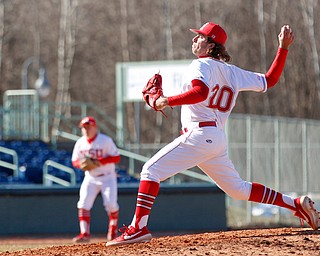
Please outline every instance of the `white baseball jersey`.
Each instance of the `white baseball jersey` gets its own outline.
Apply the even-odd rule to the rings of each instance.
[[[228,156],[227,149],[227,139],[223,128],[231,112],[235,105],[236,99],[240,91],[250,91],[265,92],[267,89],[267,83],[264,74],[247,71],[239,68],[211,58],[200,58],[193,61],[189,66],[185,75],[185,79],[182,84],[181,93],[188,91],[192,88],[191,80],[198,79],[205,83],[209,89],[209,94],[205,100],[196,104],[182,105],[181,110],[181,122],[184,133],[159,151],[144,165],[141,174],[141,180],[148,180],[159,182],[187,169],[197,166],[205,173],[224,191],[231,197],[243,200],[248,200],[251,189],[251,183],[246,181],[242,180]],[[199,122],[209,122],[212,121],[217,121],[217,127],[213,126],[200,127]]]
[[[109,156],[115,156],[120,155],[117,148],[113,141],[109,136],[99,133],[92,143],[88,142],[86,137],[82,136],[75,144],[72,156],[72,161],[79,160],[88,157],[95,159],[105,158]],[[108,163],[94,169],[90,171],[86,171],[84,175],[89,175],[95,177],[105,174],[108,174],[115,171],[115,163]]]
[[[257,91],[263,92],[267,90],[267,83],[264,74],[247,71],[221,61],[210,58],[200,58],[192,61],[188,68],[181,90],[181,92],[186,92],[192,88],[191,82],[194,78],[200,80],[208,86],[209,92],[207,99],[199,103],[190,105],[182,105],[181,112],[181,117],[182,127],[189,127],[190,122],[213,121],[217,121],[218,127],[223,128],[227,119],[235,105],[236,99],[240,91]]]

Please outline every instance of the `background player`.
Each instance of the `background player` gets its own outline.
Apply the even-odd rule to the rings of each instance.
[[[221,26],[208,21],[199,29],[190,29],[196,34],[192,41],[192,52],[198,58],[192,61],[184,77],[180,94],[170,97],[160,97],[156,102],[156,110],[162,110],[168,106],[181,106],[182,135],[166,146],[157,153],[143,166],[134,217],[130,225],[126,228],[121,236],[106,244],[107,246],[150,241],[151,235],[147,228],[147,223],[150,212],[155,199],[158,194],[160,182],[186,169],[191,168],[196,165],[205,173],[224,191],[231,197],[241,200],[277,205],[291,210],[300,218],[308,223],[313,229],[317,229],[319,224],[319,213],[313,208],[313,203],[309,197],[305,196],[294,198],[276,191],[261,184],[248,182],[241,179],[227,153],[227,140],[224,130],[224,126],[235,104],[239,91],[250,91],[263,92],[276,84],[283,70],[288,52],[288,48],[294,42],[294,35],[288,24],[282,27],[278,37],[279,45],[276,57],[267,73],[263,74],[247,71],[226,63],[230,61],[231,57],[226,50],[225,45],[228,36]]]
[[[80,229],[80,234],[73,239],[74,242],[87,242],[90,238],[90,211],[98,194],[101,193],[104,206],[109,218],[107,239],[111,240],[116,237],[118,228],[118,218],[119,206],[117,200],[117,176],[115,170],[115,163],[120,162],[120,156],[117,148],[112,139],[108,136],[98,132],[96,121],[93,117],[86,117],[81,120],[80,125],[83,136],[77,140],[74,147],[72,157],[72,165],[77,168],[82,168],[84,159],[89,158],[98,160],[96,166],[85,171],[85,176],[80,188],[80,197],[77,204]]]

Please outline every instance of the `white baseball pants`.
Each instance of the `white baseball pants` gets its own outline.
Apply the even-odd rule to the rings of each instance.
[[[100,177],[93,177],[89,175],[85,175],[85,176],[80,188],[80,197],[77,205],[78,209],[83,208],[90,211],[98,194],[101,192],[103,202],[106,212],[111,213],[109,212],[114,212],[119,210],[119,206],[117,202],[118,195],[117,186],[117,178],[115,172],[110,172],[110,173]]]
[[[158,152],[148,161],[144,164],[141,174],[141,180],[151,180],[159,183],[174,175],[192,167],[197,166],[205,173],[226,193],[233,198],[241,200],[248,200],[252,187],[251,183],[241,179],[232,162],[227,155],[227,140],[224,131],[216,127],[187,127],[188,131],[167,145]]]

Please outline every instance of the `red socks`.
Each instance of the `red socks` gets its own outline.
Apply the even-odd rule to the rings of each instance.
[[[109,213],[109,225],[114,226],[118,226],[118,219],[119,211],[117,211]]]
[[[80,227],[80,231],[82,235],[83,234],[89,235],[90,233],[90,211],[82,208],[81,208],[79,209],[78,210],[78,215]]]
[[[282,207],[295,211],[296,209],[295,205],[294,200],[293,198],[282,194],[282,193],[276,191],[261,184],[257,183],[252,183],[252,187],[249,199],[247,200],[254,202],[268,204],[276,205]]]
[[[136,209],[134,218],[131,225],[135,227],[136,228],[140,229],[147,225],[148,218],[155,199],[158,194],[160,185],[159,183],[152,181],[142,180],[139,187],[137,199]]]

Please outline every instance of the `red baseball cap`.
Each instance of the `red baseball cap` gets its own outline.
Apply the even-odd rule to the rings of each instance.
[[[212,22],[207,22],[199,29],[190,29],[193,33],[197,33],[202,34],[213,39],[215,42],[220,44],[225,45],[225,44],[227,40],[227,35],[223,28],[219,25]]]
[[[88,117],[84,117],[81,121],[80,120],[79,127],[83,127],[85,125],[89,125],[96,126],[96,121],[93,117],[87,116]]]

